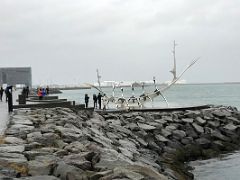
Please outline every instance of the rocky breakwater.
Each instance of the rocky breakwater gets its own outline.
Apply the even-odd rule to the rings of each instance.
[[[139,180],[150,179],[154,180],[177,179],[193,179],[193,175],[188,172],[188,168],[185,162],[196,159],[203,158],[210,158],[222,153],[238,149],[240,141],[240,112],[234,108],[220,107],[214,107],[206,109],[193,111],[159,112],[143,112],[111,113],[99,114],[95,112],[82,111],[78,111],[65,108],[60,108],[29,110],[19,110],[15,111],[11,118],[7,129],[4,136],[0,138],[0,179],[52,180],[62,179],[63,180],[95,180],[99,179],[104,180],[108,180],[112,179],[119,180]]]

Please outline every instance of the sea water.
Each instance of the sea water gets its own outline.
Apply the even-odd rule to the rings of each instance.
[[[168,101],[170,106],[174,107],[181,106],[188,106],[197,105],[212,104],[217,105],[236,106],[240,111],[240,84],[198,84],[192,85],[186,84],[184,85],[175,85],[165,92],[162,92]],[[220,158],[201,161],[191,162],[191,165],[196,169],[192,170],[196,180],[240,180],[240,152],[236,152]],[[66,98],[69,100],[73,100],[79,103],[84,103],[84,95],[87,93],[90,97],[90,106],[92,106],[92,95],[99,92],[95,89],[84,89],[82,90],[67,90],[62,92],[64,93],[59,96],[62,98]],[[153,103],[147,103],[146,106],[151,107],[166,107],[166,104],[160,96],[155,98]],[[123,93],[124,97],[129,97],[133,94],[131,88],[124,88]],[[134,92],[135,96],[139,95],[143,93],[142,87],[135,87]],[[103,88],[103,91],[108,95],[112,95],[112,88]],[[144,88],[145,92],[153,92],[155,88],[154,86]],[[120,89],[116,89],[115,96],[121,96],[122,94]]]
[[[198,105],[211,104],[219,105],[234,106],[240,109],[240,84],[197,84],[193,85],[187,84],[182,85],[178,84],[180,85],[175,85],[163,93],[171,107],[184,106]],[[86,93],[90,98],[89,105],[91,106],[93,105],[92,94],[98,94],[98,91],[92,87],[92,89],[70,90],[65,90],[61,92],[64,92],[58,96],[61,98],[67,98],[68,100],[75,101],[78,103],[84,103],[84,97]],[[143,93],[142,87],[135,87],[133,92],[130,87],[123,87],[123,96],[126,98],[130,97],[134,92],[134,96],[138,96]],[[161,96],[156,97],[152,103],[150,102],[146,103],[146,107],[166,107],[166,104]],[[111,96],[112,94],[112,88],[102,88],[102,89],[106,95]],[[153,86],[149,86],[144,89],[145,93],[149,92],[153,92],[156,88]],[[121,88],[115,88],[115,96],[120,97],[122,96]],[[158,88],[161,89],[161,86]]]

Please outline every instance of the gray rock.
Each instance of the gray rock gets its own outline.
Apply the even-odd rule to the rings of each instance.
[[[168,142],[169,140],[163,136],[159,135],[156,135],[155,137],[157,141],[164,142]]]
[[[77,141],[73,142],[68,145],[64,147],[64,149],[72,153],[79,153],[85,151],[86,151],[86,147],[81,143]]]
[[[54,176],[50,176],[44,175],[46,176],[38,176],[28,177],[22,178],[20,179],[27,180],[60,180],[60,179]]]
[[[135,121],[138,122],[145,122],[146,120],[144,117],[140,116],[136,116]]]
[[[220,122],[218,121],[208,121],[208,125],[214,128],[215,128],[220,126]]]
[[[50,155],[46,155],[48,156],[37,156],[35,159],[28,162],[28,169],[29,169],[28,173],[33,176],[44,175],[50,175],[50,174],[53,170],[57,161],[57,157]]]
[[[92,163],[90,162],[95,154],[94,152],[89,152],[85,153],[73,154],[66,156],[65,157],[64,155],[63,160],[66,164],[75,166],[83,170],[92,170]]]
[[[137,123],[139,127],[140,128],[146,131],[148,131],[156,129],[156,127],[154,126],[149,125],[141,123]]]
[[[69,180],[69,176],[72,177],[77,177],[82,180],[86,179],[87,180],[87,176],[82,172],[84,171],[76,167],[69,165],[62,161],[58,163],[56,168],[54,170],[53,174],[57,177],[58,177],[62,180]]]
[[[234,131],[238,128],[238,127],[234,125],[231,123],[228,124],[223,127],[223,128],[227,130]]]
[[[168,137],[173,134],[169,131],[165,129],[163,129],[162,128],[161,133],[164,137]]]
[[[192,124],[197,133],[202,134],[204,133],[204,131],[203,127],[202,127],[195,123]]]
[[[190,118],[192,118],[190,119],[197,117],[198,115],[199,117],[201,113],[198,111],[192,111],[188,110],[184,115],[185,117]]]
[[[23,156],[25,155],[14,153],[0,153],[0,175],[3,171],[5,175],[12,177],[16,177],[17,174],[19,174],[19,172],[26,175],[27,173],[28,168],[27,159]]]
[[[170,116],[163,116],[162,119],[163,125],[165,121],[166,122],[171,122],[169,123],[173,122],[173,118]]]
[[[26,151],[23,153],[28,160],[33,160],[36,158],[34,157],[40,156],[49,155],[49,153],[48,152],[44,152],[35,150],[36,151]]]
[[[7,136],[8,137],[4,137],[4,143],[7,144],[14,144],[17,145],[15,144],[21,145],[26,143],[26,141],[20,138]]]
[[[222,133],[216,130],[214,130],[211,134],[211,136],[217,139],[228,142],[230,141],[230,139],[222,134],[220,134]]]
[[[213,115],[217,117],[222,118],[227,117],[225,116],[230,115],[228,113],[224,112],[223,112],[220,110],[216,110],[212,112]]]
[[[193,119],[191,118],[183,118],[182,121],[186,123],[193,123]]]
[[[140,130],[140,127],[135,123],[129,123],[126,127],[130,129],[131,130],[136,131]]]
[[[137,137],[136,140],[137,141],[141,144],[141,146],[147,147],[148,143],[141,138]]]
[[[33,142],[37,142],[41,143],[41,142],[46,140],[44,139],[43,141],[42,137],[42,133],[38,131],[39,132],[34,132],[27,134],[27,140],[29,143]]]
[[[198,138],[200,139],[196,139],[196,143],[200,145],[205,148],[209,148],[211,144],[211,141],[207,140],[209,139],[203,138]]]
[[[180,130],[174,130],[172,133],[174,137],[175,135],[176,139],[180,140],[181,139],[185,137],[186,137],[186,133],[184,131]]]
[[[0,153],[21,153],[25,150],[25,146],[23,145],[9,145],[1,144],[0,147]]]
[[[193,138],[191,137],[183,137],[185,138],[181,139],[181,143],[185,145],[190,144],[194,143],[193,142]]]
[[[196,120],[196,123],[200,125],[204,125],[206,122],[206,120],[205,120],[200,117],[196,117],[195,122]]]
[[[165,129],[166,130],[170,132],[171,132],[177,129],[177,127],[173,125],[168,125],[170,126],[166,126]]]
[[[238,118],[232,117],[226,117],[227,120],[232,122],[236,124],[240,124],[240,120],[236,119]],[[240,119],[240,118],[239,117],[239,119]]]

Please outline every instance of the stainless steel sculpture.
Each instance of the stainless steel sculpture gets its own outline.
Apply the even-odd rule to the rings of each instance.
[[[115,104],[116,108],[119,108],[128,109],[136,107],[140,108],[144,107],[144,103],[149,101],[153,103],[153,99],[159,96],[161,96],[164,100],[165,101],[167,106],[169,106],[168,102],[163,93],[167,90],[179,80],[187,70],[195,64],[200,58],[194,59],[177,77],[176,72],[176,65],[175,50],[176,44],[174,40],[173,57],[174,55],[174,65],[173,70],[170,71],[173,75],[174,76],[172,81],[166,86],[160,89],[157,87],[155,77],[153,77],[153,83],[156,89],[152,92],[145,92],[144,86],[145,87],[144,83],[141,84],[143,93],[139,96],[135,96],[135,95],[134,91],[136,83],[131,85],[132,92],[132,96],[128,97],[124,97],[123,89],[121,86],[121,96],[119,97],[115,96],[115,89],[116,87],[113,83],[113,88],[111,96],[106,95],[103,91],[101,87],[99,71],[97,69],[97,75],[99,88],[91,84],[87,84],[90,86],[98,90],[104,97],[104,106],[107,107],[109,103],[111,103]],[[138,85],[141,83],[137,83]]]

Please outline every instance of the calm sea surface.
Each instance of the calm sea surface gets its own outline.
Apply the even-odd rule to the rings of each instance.
[[[174,107],[181,106],[199,105],[208,104],[235,106],[240,110],[240,84],[203,84],[199,85],[176,85],[170,88],[170,89],[163,93],[167,99],[170,105]],[[197,161],[190,163],[196,168],[193,172],[196,178],[200,180],[240,180],[240,152],[236,152],[217,159],[212,159],[204,161]],[[88,94],[90,97],[90,107],[92,104],[92,95],[98,93],[98,91],[94,89],[87,89],[83,90],[67,90],[62,92],[64,93],[60,95],[60,98],[66,98],[69,100],[73,100],[79,103],[84,103],[84,94]],[[154,103],[146,103],[146,107],[166,107],[166,105],[161,97],[157,97],[154,101]],[[124,88],[124,97],[130,97],[132,94],[131,88]],[[108,95],[112,94],[112,88],[104,88],[103,91]],[[141,87],[135,89],[135,96],[142,94]],[[152,87],[146,87],[145,90],[147,92],[152,92],[154,89],[153,85]],[[121,96],[121,92],[120,89],[116,89],[115,96]]]

